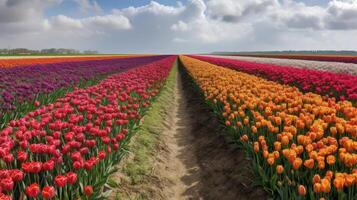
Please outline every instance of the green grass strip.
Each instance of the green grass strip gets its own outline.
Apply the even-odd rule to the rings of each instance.
[[[170,73],[165,85],[158,97],[149,110],[148,110],[138,131],[135,135],[132,142],[129,147],[129,152],[133,155],[133,159],[127,159],[121,170],[123,174],[120,181],[116,185],[117,189],[113,195],[115,200],[134,199],[150,199],[149,194],[150,192],[145,189],[150,180],[150,176],[152,172],[154,162],[153,158],[157,155],[159,145],[162,140],[162,133],[164,130],[165,119],[170,111],[172,107],[174,96],[174,88],[176,82],[177,66],[176,61],[173,68]],[[113,180],[112,178],[111,182],[118,182],[118,180]]]

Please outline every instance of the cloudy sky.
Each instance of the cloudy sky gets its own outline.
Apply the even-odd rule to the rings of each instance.
[[[315,50],[320,49],[357,50],[357,0],[183,0],[179,1],[173,0],[21,0],[0,0],[0,48],[9,48],[22,47],[36,49],[54,47],[73,48],[81,50],[90,49],[98,50],[103,53],[198,53],[218,51],[288,50]]]

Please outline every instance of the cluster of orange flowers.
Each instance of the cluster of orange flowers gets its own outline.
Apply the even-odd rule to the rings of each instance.
[[[58,63],[65,62],[89,61],[94,60],[100,60],[109,59],[122,58],[135,57],[135,56],[128,55],[128,56],[124,55],[122,56],[75,56],[57,57],[53,57],[33,58],[25,58],[27,57],[21,58],[10,58],[0,59],[0,68],[5,68],[9,67],[20,66],[38,64]]]
[[[224,118],[226,126],[239,135],[244,146],[251,150],[252,154],[259,162],[259,166],[265,169],[265,175],[271,180],[277,179],[276,184],[282,187],[286,183],[292,194],[306,195],[306,191],[314,191],[317,197],[335,197],[339,192],[343,192],[347,195],[355,195],[357,183],[357,108],[347,101],[336,102],[335,100],[312,93],[302,93],[297,88],[280,84],[257,77],[187,57],[181,56],[181,61],[190,75],[203,92],[207,100]]]

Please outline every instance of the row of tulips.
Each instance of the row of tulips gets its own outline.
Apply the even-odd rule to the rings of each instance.
[[[171,56],[161,60],[121,73],[110,76],[94,86],[75,90],[58,99],[55,103],[40,107],[36,110],[29,113],[22,118],[10,122],[0,133],[0,199],[94,199],[102,197],[105,192],[102,187],[108,180],[109,174],[113,172],[113,167],[119,160],[123,153],[123,147],[127,142],[145,111],[155,96],[157,96],[167,77],[176,57]]]
[[[5,58],[5,59],[0,57],[0,68],[7,68],[19,66],[35,65],[42,64],[69,62],[92,61],[97,60],[115,59],[117,58],[121,58],[136,57],[134,56],[126,56],[122,55],[124,56],[78,56],[52,57],[32,58],[28,58],[24,57],[20,58],[14,57],[16,58]]]
[[[357,64],[346,63],[334,62],[312,61],[308,60],[286,59],[268,58],[257,57],[239,56],[220,56],[210,55],[213,57],[218,57],[238,60],[251,62],[262,63],[278,65],[283,66],[291,66],[299,68],[307,69],[311,69],[323,71],[327,71],[336,73],[347,74],[357,75]]]
[[[249,54],[245,54],[243,55],[238,55],[241,56],[262,57],[269,58],[273,58],[292,59],[310,60],[317,61],[338,62],[350,63],[354,63],[357,64],[357,56],[351,56],[345,55],[347,56],[339,55],[296,55],[280,54],[274,55],[270,54],[255,54],[247,55]]]
[[[297,87],[304,92],[312,92],[336,98],[338,100],[343,100],[347,99],[354,102],[357,102],[357,76],[346,74],[338,74],[330,72],[307,69],[303,69],[292,67],[258,63],[236,60],[203,56],[192,56],[195,58],[221,66],[228,67],[240,71],[262,77],[269,80],[276,81],[283,84],[288,84]]]
[[[357,192],[357,108],[347,101],[336,102],[333,98],[324,99],[319,95],[311,93],[304,94],[294,87],[283,85],[251,75],[215,65],[189,57],[182,56],[180,59],[188,73],[193,79],[199,89],[204,95],[208,103],[224,122],[228,131],[233,135],[237,142],[244,146],[253,161],[253,169],[262,184],[275,198],[286,199],[355,199]]]
[[[0,129],[9,120],[17,117],[21,113],[25,113],[34,108],[34,101],[38,101],[42,104],[46,104],[58,98],[58,96],[64,95],[72,86],[85,86],[97,83],[101,79],[111,74],[124,71],[132,68],[138,66],[165,58],[167,56],[144,56],[146,57],[112,59],[92,61],[73,62],[55,63],[39,65],[35,65],[24,67],[0,68]]]

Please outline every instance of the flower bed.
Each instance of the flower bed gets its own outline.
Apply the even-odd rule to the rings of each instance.
[[[158,94],[166,79],[172,66],[175,57],[171,56],[164,59],[121,73],[110,76],[95,86],[82,89],[76,89],[54,103],[43,106],[21,118],[10,122],[7,127],[0,131],[0,199],[21,199],[25,197],[40,199],[80,199],[98,198],[105,194],[101,189],[106,182],[110,173],[113,172],[113,167],[120,159],[123,153],[123,145],[125,145],[145,111],[153,99]]]
[[[274,198],[287,199],[352,199],[356,196],[357,176],[357,108],[353,106],[351,102],[345,101],[336,102],[332,99],[324,99],[319,95],[311,93],[304,94],[294,87],[283,85],[244,73],[221,67],[189,57],[179,57],[185,68],[204,95],[208,103],[225,124],[228,132],[232,134],[236,141],[243,146],[252,159],[252,167],[260,183]]]
[[[0,69],[0,118],[2,119],[0,122],[0,129],[2,124],[10,119],[12,119],[21,113],[25,113],[34,108],[34,101],[37,100],[42,104],[46,104],[67,92],[68,87],[78,86],[78,84],[91,85],[92,83],[86,83],[91,80],[94,83],[108,75],[111,74],[127,70],[134,67],[145,64],[165,58],[165,56],[147,56],[149,57],[128,58],[94,61],[72,62],[49,64],[34,66],[6,68]],[[51,93],[56,92],[56,94]]]
[[[231,68],[240,71],[258,76],[284,84],[288,84],[297,87],[304,92],[312,92],[336,98],[338,100],[343,100],[347,99],[356,102],[357,98],[357,76],[346,74],[339,74],[315,70],[294,68],[294,67],[281,66],[270,64],[265,64],[243,61],[229,59],[200,56],[192,56],[192,57],[218,65]]]

